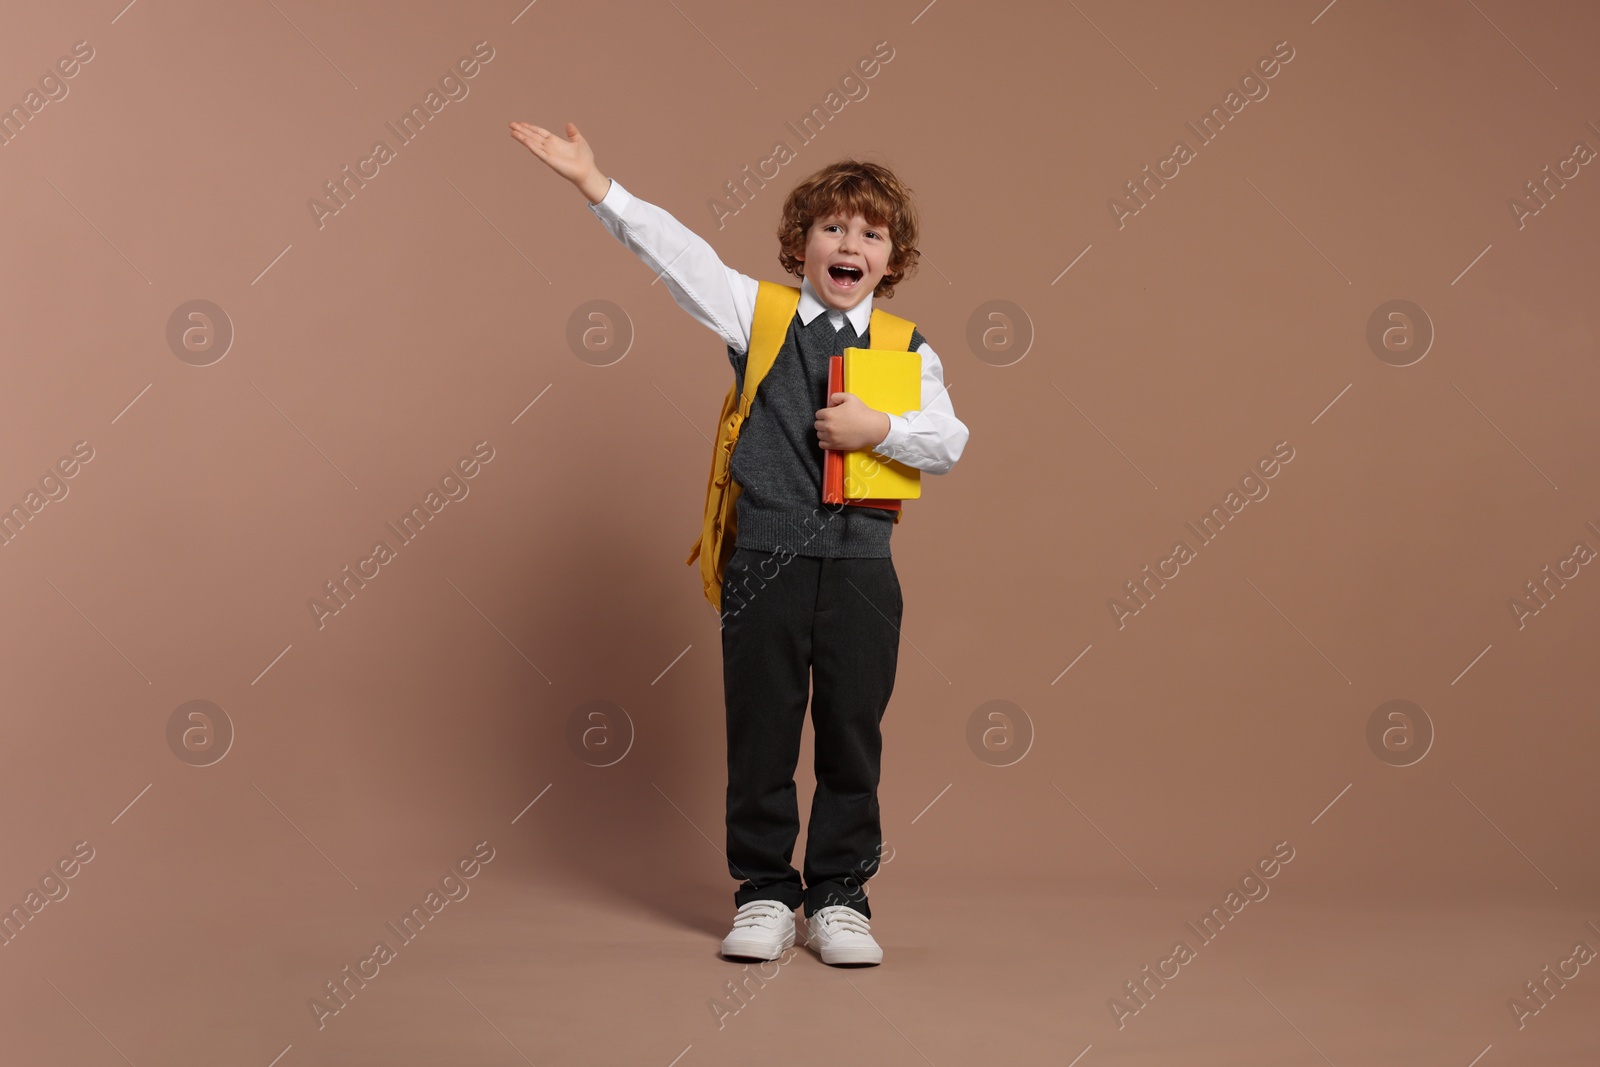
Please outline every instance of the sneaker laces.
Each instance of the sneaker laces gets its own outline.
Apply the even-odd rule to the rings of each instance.
[[[787,908],[779,902],[765,901],[751,901],[740,907],[733,924],[735,928],[750,926],[764,926],[774,919],[781,920]]]
[[[869,919],[848,906],[838,906],[817,913],[815,917],[828,927],[828,936],[835,936],[842,933],[857,933],[870,936]]]

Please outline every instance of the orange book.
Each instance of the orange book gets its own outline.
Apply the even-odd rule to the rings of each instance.
[[[824,449],[823,504],[848,504],[880,508],[893,511],[901,510],[901,499],[846,499],[844,495],[845,467],[845,452],[840,450]],[[828,396],[843,390],[843,356],[830,357],[828,388]]]

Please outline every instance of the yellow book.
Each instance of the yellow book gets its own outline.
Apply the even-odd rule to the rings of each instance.
[[[854,348],[845,348],[843,362],[843,391],[854,394],[870,407],[899,416],[921,408],[922,357],[918,352]],[[849,499],[915,499],[920,497],[920,470],[895,460],[883,458],[869,448],[844,453],[844,496]]]

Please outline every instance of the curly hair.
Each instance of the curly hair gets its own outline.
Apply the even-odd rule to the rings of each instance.
[[[849,217],[859,214],[871,225],[888,229],[892,252],[885,273],[873,291],[873,297],[891,298],[896,284],[915,272],[921,255],[916,246],[920,226],[910,190],[891,170],[876,163],[846,159],[823,168],[801,181],[785,199],[777,232],[780,244],[779,261],[786,273],[803,277],[803,262],[797,257],[804,253],[810,228],[818,218],[837,213]]]

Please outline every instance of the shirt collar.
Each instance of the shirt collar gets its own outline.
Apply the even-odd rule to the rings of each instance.
[[[803,277],[798,307],[798,314],[803,325],[809,326],[819,313],[830,312],[830,322],[837,328],[842,318],[848,318],[858,338],[866,336],[871,314],[873,298],[871,292],[858,304],[847,312],[841,312],[824,304],[816,294],[808,278]]]

